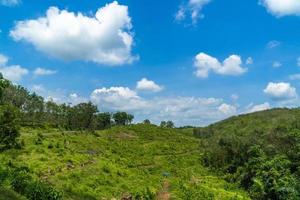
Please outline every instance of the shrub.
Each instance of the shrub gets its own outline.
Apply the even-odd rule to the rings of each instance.
[[[62,193],[61,193],[48,184],[43,182],[34,180],[29,174],[29,172],[28,168],[24,167],[23,168],[15,169],[12,174],[12,187],[15,191],[31,200],[61,200],[62,198]]]

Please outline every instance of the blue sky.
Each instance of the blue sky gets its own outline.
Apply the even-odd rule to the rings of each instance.
[[[233,115],[267,109],[274,107],[296,107],[300,103],[298,95],[300,75],[300,64],[298,60],[300,56],[300,2],[296,0],[254,0],[250,1],[230,0],[184,0],[144,1],[124,0],[114,1],[92,0],[45,0],[41,3],[31,0],[0,0],[0,70],[5,77],[16,83],[21,84],[50,100],[60,103],[67,102],[76,103],[91,101],[99,106],[100,111],[114,111],[123,110],[134,114],[137,122],[147,118],[156,123],[162,120],[172,120],[178,125],[206,125]]]

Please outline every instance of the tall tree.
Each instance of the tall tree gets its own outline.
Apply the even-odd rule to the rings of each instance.
[[[111,114],[109,113],[98,113],[95,118],[95,125],[96,129],[102,130],[108,128],[112,127],[111,126]]]
[[[117,126],[118,125],[126,125],[132,123],[132,122],[134,118],[134,116],[125,112],[118,112],[114,114],[113,113],[113,118]]]
[[[95,115],[98,111],[97,107],[90,102],[86,103],[82,103],[75,106],[69,109],[68,115],[69,123],[71,129],[90,129],[92,128]]]

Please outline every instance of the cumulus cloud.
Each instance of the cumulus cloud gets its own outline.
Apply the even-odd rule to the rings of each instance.
[[[300,14],[300,1],[298,0],[260,0],[260,3],[267,8],[268,12],[278,17],[281,17],[289,15],[294,15],[299,16]]]
[[[0,73],[2,73],[4,77],[5,78],[13,82],[17,82],[21,80],[23,77],[23,76],[28,74],[28,70],[24,68],[23,68],[19,65],[9,65],[8,67],[7,63],[9,59],[5,55],[1,55],[0,53]]]
[[[300,74],[293,74],[288,77],[292,80],[300,80]]]
[[[270,82],[264,90],[265,95],[266,94],[274,100],[277,101],[288,100],[297,98],[297,95],[296,88],[292,87],[290,84],[290,83],[283,82],[277,83]]]
[[[195,73],[197,77],[202,78],[207,78],[210,72],[212,72],[223,75],[227,75],[236,76],[241,75],[247,72],[247,68],[244,68],[240,65],[242,65],[242,61],[240,57],[236,55],[232,55],[227,58],[221,63],[215,58],[211,56],[204,53],[200,53],[196,56],[195,60],[194,65],[197,69]]]
[[[239,95],[237,94],[233,94],[229,97],[234,101],[237,101],[239,99]]]
[[[300,56],[297,60],[297,66],[300,67]]]
[[[3,75],[4,77],[5,78],[13,82],[17,82],[21,80],[23,76],[28,74],[28,70],[23,68],[19,65],[14,65],[6,67],[2,67],[1,66],[0,71]]]
[[[113,87],[109,88],[101,88],[93,91],[90,96],[91,101],[97,105],[103,111],[126,111],[135,114],[137,120],[141,121],[147,118],[156,123],[158,123],[162,120],[173,120],[178,125],[194,124],[195,125],[206,125],[224,118],[235,113],[233,106],[227,105],[227,111],[225,105],[221,106],[224,103],[222,99],[210,98],[184,97],[179,96],[175,97],[158,97],[146,99],[138,95],[135,91],[125,87]]]
[[[50,7],[47,12],[46,16],[31,20],[19,21],[9,35],[16,41],[25,41],[34,45],[36,49],[54,57],[65,60],[78,60],[89,61],[101,64],[114,65],[120,65],[133,62],[137,57],[132,55],[133,39],[131,19],[128,12],[128,6],[120,5],[115,1],[99,9],[94,16],[89,17],[81,13],[75,13],[64,10],[60,10],[56,7]]]
[[[281,67],[282,65],[282,63],[278,61],[274,61],[272,65],[272,67],[277,68]]]
[[[20,0],[0,0],[0,5],[6,6],[10,7],[18,5],[20,2]]]
[[[147,91],[158,92],[162,90],[163,88],[164,87],[160,86],[153,81],[146,79],[148,78],[144,78],[137,82],[137,84],[136,89],[139,90]]]
[[[175,16],[175,20],[180,22],[185,20],[187,17],[191,19],[192,20],[192,24],[196,24],[200,18],[203,18],[204,16],[201,12],[204,6],[208,4],[212,0],[190,0],[185,4],[180,6]]]
[[[69,103],[73,104],[71,105],[76,105],[80,103],[87,102],[88,102],[88,99],[79,95],[76,93],[71,93],[70,95],[69,93],[68,99]]]
[[[93,91],[90,98],[91,98],[92,102],[96,103],[98,105],[102,105],[99,107],[104,107],[113,109],[114,110],[131,110],[140,109],[141,106],[144,107],[143,105],[144,103],[142,99],[138,96],[136,92],[126,87],[113,87],[109,88],[103,88],[97,89]]]
[[[59,88],[54,90],[49,89],[44,86],[40,84],[36,84],[38,85],[32,85],[30,88],[31,91],[34,92],[43,97],[46,101],[50,101],[58,103],[58,104],[67,103],[72,105],[76,105],[80,103],[87,102],[89,101],[89,99],[79,95],[80,94],[74,93],[69,93],[69,92]]]
[[[271,105],[267,102],[266,102],[262,104],[256,104],[258,105],[250,104],[248,107],[248,111],[247,109],[246,113],[250,113],[262,111],[271,109]]]
[[[248,65],[252,65],[254,62],[252,57],[248,57],[246,60],[246,64]]]
[[[57,73],[57,71],[53,70],[46,69],[42,68],[36,68],[34,72],[34,75],[37,76],[41,76],[52,75]]]
[[[39,94],[43,93],[47,91],[44,87],[43,85],[34,85],[31,87],[31,91],[35,92],[35,93]]]
[[[266,47],[269,49],[273,49],[280,46],[281,44],[281,42],[276,40],[273,40],[268,42]]]
[[[7,56],[0,54],[0,66],[2,66],[6,65],[6,64],[8,61],[9,60]]]
[[[218,107],[218,109],[219,111],[226,115],[231,115],[236,113],[237,109],[235,106],[224,103],[222,104]]]

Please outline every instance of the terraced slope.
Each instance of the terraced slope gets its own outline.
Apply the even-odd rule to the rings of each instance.
[[[64,193],[64,199],[87,200],[132,198],[137,199],[216,199],[250,199],[245,192],[230,184],[207,171],[201,164],[201,153],[199,149],[199,139],[187,136],[174,129],[163,129],[150,125],[133,125],[125,127],[115,127],[111,129],[94,133],[70,132],[55,130],[44,130],[22,129],[22,139],[25,144],[24,148],[20,150],[11,150],[0,154],[0,161],[4,163],[11,163],[18,166],[24,165],[29,167],[32,173],[38,178],[48,182]]]

